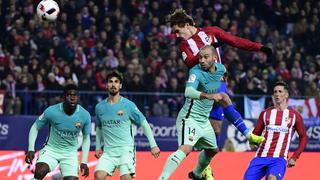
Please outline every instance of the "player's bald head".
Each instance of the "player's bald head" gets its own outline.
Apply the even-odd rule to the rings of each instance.
[[[201,53],[208,52],[209,52],[213,55],[211,56],[216,56],[216,49],[211,45],[205,45],[205,46],[201,48],[199,52],[201,56]]]

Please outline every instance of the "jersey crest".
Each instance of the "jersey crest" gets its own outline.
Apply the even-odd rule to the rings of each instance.
[[[76,128],[80,128],[81,127],[81,123],[80,122],[76,122],[75,125]]]
[[[117,113],[118,116],[123,116],[124,112],[124,110],[119,110]]]

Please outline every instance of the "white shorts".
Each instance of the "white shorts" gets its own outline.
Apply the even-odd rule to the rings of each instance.
[[[214,149],[218,148],[214,131],[208,119],[208,121],[201,123],[200,123],[190,118],[186,119],[187,118],[183,118],[181,119],[177,119],[176,124],[178,135],[178,140],[179,146],[182,145],[189,145],[194,146],[197,150],[204,149]]]

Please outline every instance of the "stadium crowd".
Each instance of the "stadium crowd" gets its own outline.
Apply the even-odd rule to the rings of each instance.
[[[278,80],[286,80],[290,85],[290,93],[291,97],[308,96],[319,97],[320,81],[320,25],[319,21],[320,13],[320,2],[316,0],[295,0],[291,1],[279,0],[274,1],[270,0],[261,1],[253,0],[190,0],[186,1],[174,0],[119,0],[115,1],[107,0],[96,1],[90,0],[59,0],[60,14],[56,23],[40,22],[35,12],[36,4],[40,1],[28,0],[1,1],[0,22],[0,88],[7,91],[4,102],[5,114],[20,114],[23,98],[15,94],[17,90],[34,90],[40,92],[47,90],[61,90],[64,85],[71,82],[76,83],[81,91],[106,91],[105,80],[106,74],[112,70],[118,70],[124,74],[124,91],[133,92],[157,92],[179,93],[184,92],[184,87],[187,71],[177,47],[177,43],[166,20],[166,15],[176,8],[184,8],[195,20],[198,26],[217,26],[232,34],[265,44],[273,49],[273,56],[268,58],[261,52],[251,53],[240,50],[227,45],[223,45],[222,60],[229,72],[228,87],[229,94],[253,94],[257,95],[270,94],[274,82]],[[178,96],[165,101],[155,95],[152,106],[155,114],[169,114],[169,110],[172,104],[182,104],[183,99]],[[49,104],[56,102],[40,95],[33,101],[40,112]],[[167,105],[163,111],[159,111],[163,105]]]

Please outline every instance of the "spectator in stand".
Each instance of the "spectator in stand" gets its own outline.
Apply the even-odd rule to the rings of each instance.
[[[260,53],[253,53],[243,52],[224,44],[221,49],[223,60],[231,75],[230,79],[235,81],[237,87],[241,87],[241,91],[234,89],[235,94],[246,94],[247,84],[239,84],[239,75],[250,70],[254,63],[260,70],[255,71],[255,75],[263,82],[263,68],[268,70],[267,84],[271,90],[270,85],[280,73],[280,62],[284,62],[289,73],[289,78],[285,74],[285,79],[297,81],[299,87],[304,86],[303,72],[308,72],[311,81],[320,84],[317,74],[320,70],[320,57],[318,53],[320,37],[319,19],[320,15],[320,4],[313,0],[295,1],[288,2],[281,0],[266,4],[262,2],[248,5],[241,1],[230,1],[226,2],[202,0],[196,1],[161,1],[149,3],[142,1],[73,1],[61,0],[59,4],[61,12],[55,24],[44,22],[40,24],[35,14],[34,4],[29,1],[3,1],[1,15],[4,23],[1,27],[0,48],[0,81],[4,80],[8,74],[12,74],[19,88],[23,77],[16,71],[31,63],[35,68],[28,68],[28,72],[36,79],[35,75],[41,73],[45,84],[50,81],[48,75],[54,72],[54,66],[63,63],[63,67],[59,65],[59,73],[63,72],[64,66],[69,66],[71,74],[75,73],[80,81],[82,75],[90,68],[94,76],[102,69],[110,70],[110,68],[100,63],[107,54],[107,49],[112,50],[120,65],[112,67],[124,73],[127,80],[132,80],[132,73],[125,73],[135,57],[130,57],[138,55],[139,73],[143,80],[144,86],[144,91],[149,91],[154,83],[155,76],[166,66],[167,79],[177,78],[179,86],[183,85],[187,76],[184,64],[179,53],[175,37],[170,33],[172,30],[169,24],[164,21],[164,15],[176,9],[185,8],[189,14],[193,15],[198,25],[202,27],[219,26],[228,33],[272,46],[274,56],[266,64],[266,58]],[[69,77],[60,86],[46,86],[46,90],[54,90],[65,84]],[[94,85],[97,90],[103,90]],[[137,72],[135,68],[132,72]]]
[[[3,83],[5,87],[6,93],[5,97],[4,104],[5,109],[4,114],[20,114],[21,112],[21,102],[22,104],[20,97],[19,98],[16,94],[16,82],[12,74],[8,74],[6,78],[3,82]]]

